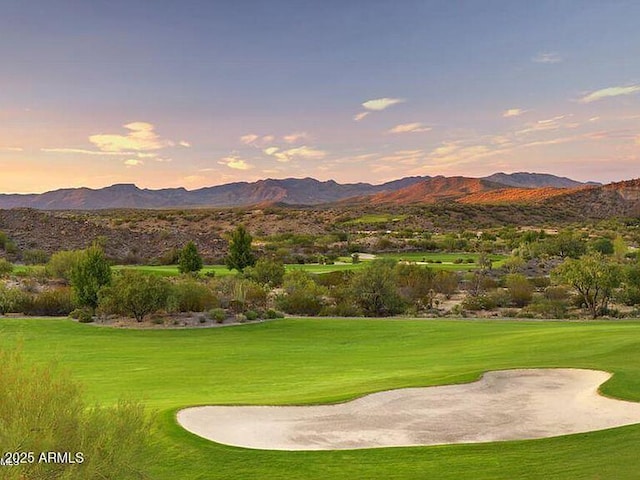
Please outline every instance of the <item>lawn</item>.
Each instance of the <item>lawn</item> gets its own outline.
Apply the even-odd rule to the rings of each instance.
[[[36,361],[53,358],[71,369],[74,376],[85,384],[88,399],[109,403],[123,396],[143,399],[150,408],[158,410],[158,439],[166,453],[157,460],[155,479],[379,479],[552,479],[636,479],[640,425],[551,439],[471,445],[399,448],[328,452],[270,452],[229,447],[200,439],[182,430],[174,421],[175,410],[183,406],[212,403],[231,404],[278,404],[334,402],[385,389],[472,381],[486,370],[527,367],[566,367],[595,368],[616,373],[603,387],[604,394],[640,402],[640,322],[549,322],[389,320],[290,319],[236,327],[184,330],[125,330],[79,324],[63,319],[0,319],[0,346],[20,342],[26,356]]]

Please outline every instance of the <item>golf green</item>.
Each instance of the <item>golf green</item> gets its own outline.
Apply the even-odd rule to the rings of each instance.
[[[158,459],[153,477],[163,479],[244,479],[248,478],[303,479],[415,479],[612,478],[637,478],[637,459],[640,425],[541,440],[468,445],[317,452],[271,452],[228,447],[209,442],[184,431],[175,422],[175,412],[182,406],[206,404],[290,404],[335,402],[386,389],[466,382],[477,379],[483,371],[526,367],[578,367],[614,372],[613,378],[602,387],[603,394],[640,402],[640,322],[549,322],[390,320],[289,319],[235,327],[182,330],[127,330],[78,324],[66,319],[0,319],[0,346],[21,343],[25,356],[36,361],[56,359],[84,384],[88,399],[109,404],[122,397],[141,399],[157,413],[157,438],[165,454]]]

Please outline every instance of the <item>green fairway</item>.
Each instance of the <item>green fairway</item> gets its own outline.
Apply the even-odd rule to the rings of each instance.
[[[273,452],[241,449],[215,444],[191,435],[176,425],[173,418],[178,407],[201,404],[278,404],[334,402],[385,389],[472,381],[487,370],[523,367],[574,367],[602,369],[616,374],[602,389],[608,395],[640,402],[640,322],[537,322],[469,321],[292,319],[228,328],[180,330],[124,330],[85,325],[59,319],[0,319],[0,346],[20,342],[26,356],[36,361],[55,359],[71,369],[73,376],[84,383],[89,400],[110,403],[123,396],[142,399],[149,407],[158,410],[158,439],[167,453],[157,462],[155,476],[161,479],[244,479],[248,478],[305,479],[374,478],[412,479],[615,478],[637,478],[637,446],[640,441],[640,426],[541,440],[472,445],[326,452]]]

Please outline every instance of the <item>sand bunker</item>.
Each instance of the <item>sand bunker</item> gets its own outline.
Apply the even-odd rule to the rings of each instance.
[[[540,438],[605,429],[640,422],[640,404],[607,398],[598,394],[598,387],[612,375],[606,372],[580,369],[529,369],[488,372],[475,383],[433,387],[400,389],[372,394],[343,404],[319,406],[259,406],[253,407],[209,406],[188,408],[178,412],[178,422],[190,432],[219,443],[257,449],[284,450],[327,450],[485,442]]]

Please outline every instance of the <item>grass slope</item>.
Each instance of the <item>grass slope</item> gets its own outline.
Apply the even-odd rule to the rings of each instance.
[[[86,395],[92,400],[110,403],[123,396],[143,399],[147,405],[158,410],[158,438],[167,453],[156,463],[156,479],[241,479],[252,478],[297,479],[385,478],[398,479],[510,479],[514,478],[609,479],[637,478],[637,446],[640,441],[640,425],[599,432],[541,440],[472,445],[328,452],[274,452],[243,449],[214,444],[187,433],[174,423],[175,411],[181,406],[212,403],[227,404],[275,404],[337,402],[382,389],[472,381],[486,370],[527,367],[568,367],[595,368],[616,373],[603,388],[605,394],[640,402],[640,323],[591,323],[543,322],[293,319],[230,328],[151,331],[121,330],[77,324],[67,320],[0,319],[0,345],[22,343],[25,355],[37,361],[53,358],[72,369],[74,376],[86,384]]]

